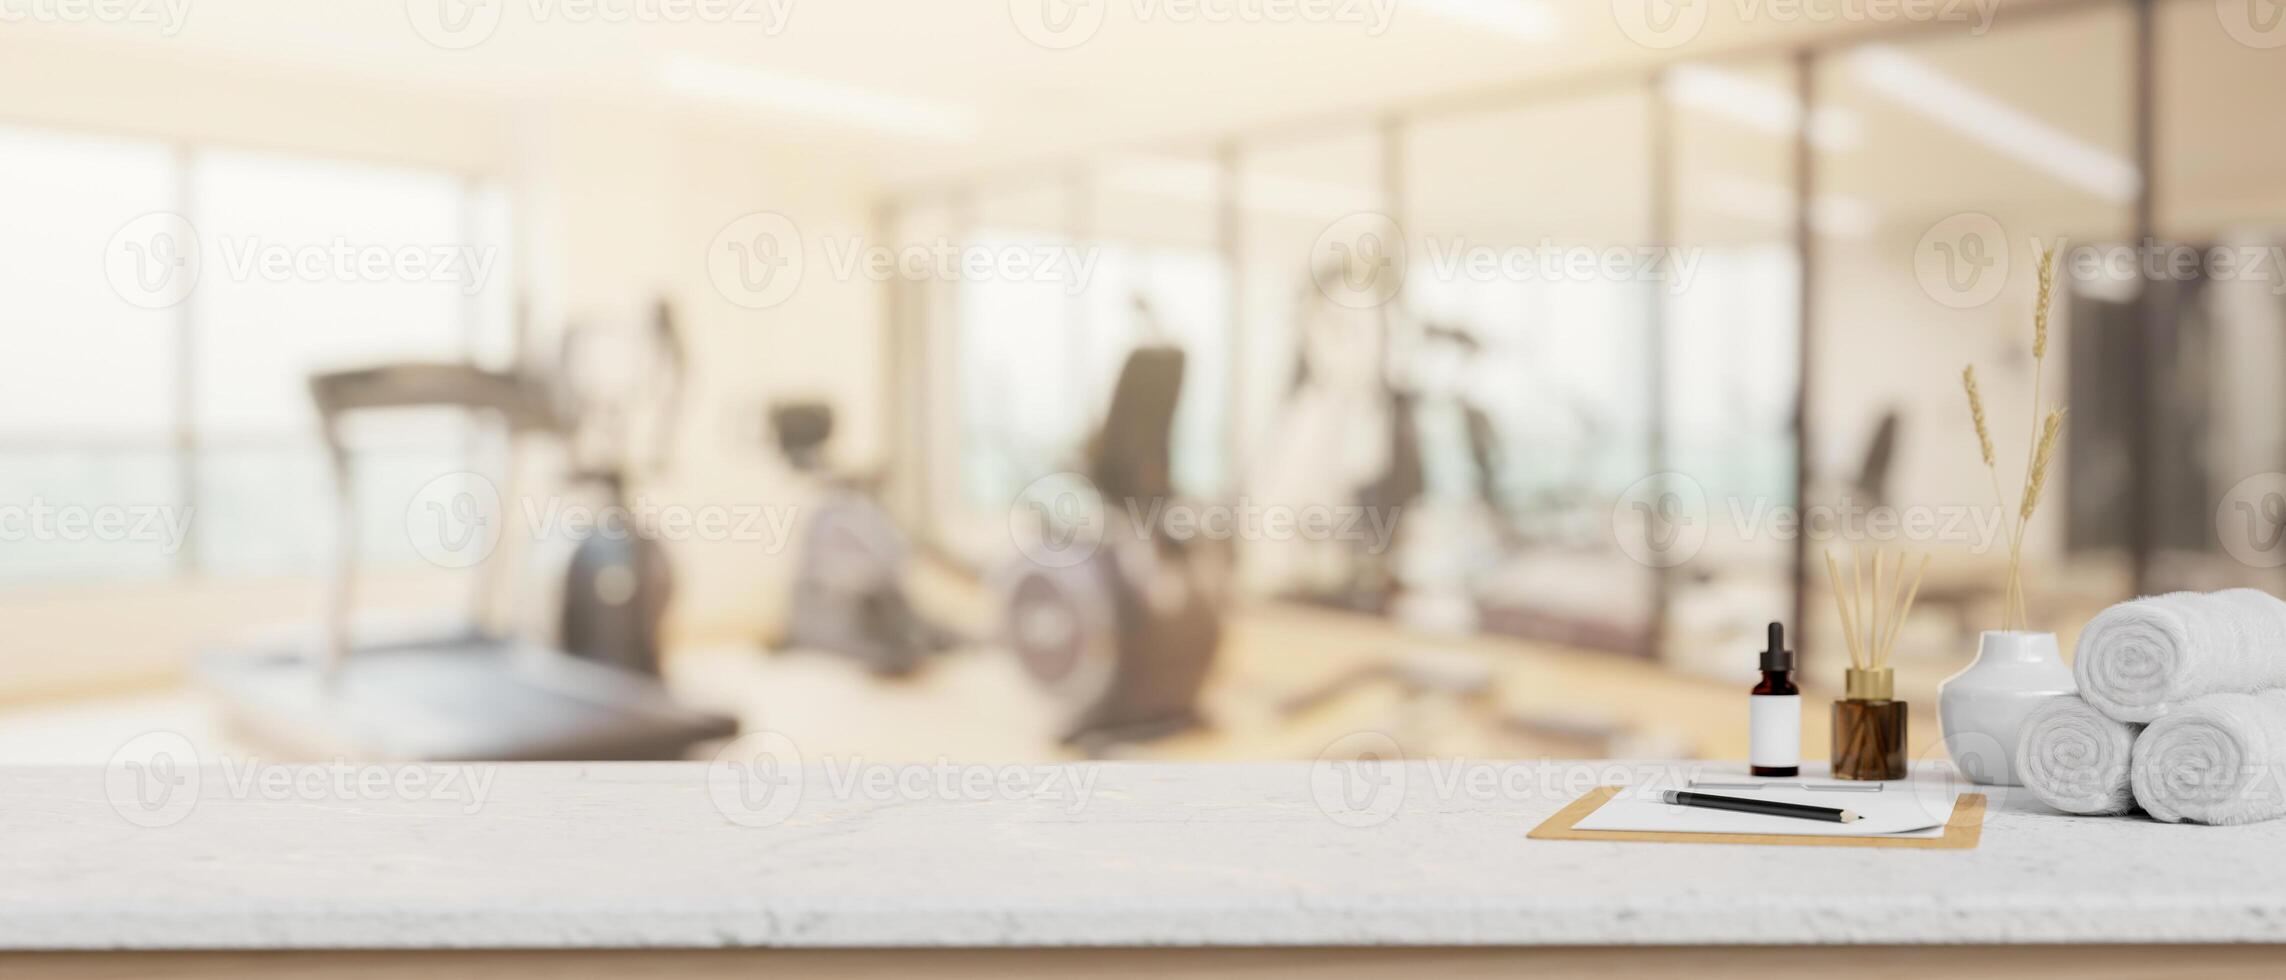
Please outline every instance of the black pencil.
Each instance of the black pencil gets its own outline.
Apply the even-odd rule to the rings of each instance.
[[[1726,810],[1764,815],[1847,823],[1859,820],[1861,816],[1849,810],[1774,801],[1723,796],[1677,790],[1668,790],[1661,793],[1662,801],[1669,804]]]

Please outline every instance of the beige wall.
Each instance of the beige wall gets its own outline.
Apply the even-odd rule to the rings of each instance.
[[[836,281],[821,242],[871,235],[873,184],[840,161],[745,134],[679,126],[648,113],[586,108],[552,110],[521,119],[518,148],[533,281],[569,313],[633,310],[660,290],[675,299],[692,357],[681,432],[672,469],[643,493],[652,503],[693,507],[801,508],[808,494],[760,440],[763,413],[770,401],[790,397],[825,397],[837,406],[837,463],[876,467],[885,451],[881,286],[869,280]],[[670,541],[679,572],[675,628],[686,639],[750,638],[775,620],[794,555],[779,540]],[[706,276],[705,250],[720,229],[745,213],[774,210],[792,219],[808,241],[801,287],[783,303],[763,310],[745,309],[723,298]]]
[[[1960,377],[1963,366],[1975,363],[1999,459],[1999,475],[2012,518],[2021,488],[2031,429],[2032,376],[2029,355],[2034,300],[2031,276],[2014,277],[2009,288],[1984,307],[1952,312],[1930,302],[1912,276],[1911,256],[1923,223],[1899,220],[1865,241],[1827,240],[1821,246],[1815,360],[1815,471],[1842,480],[1856,475],[1881,412],[1894,407],[1901,413],[1900,438],[1891,470],[1895,503],[1903,505],[1993,507],[1995,490],[1981,463]],[[2051,406],[2065,402],[2070,349],[2069,305],[2060,295],[2054,307],[2042,398]],[[2062,477],[2053,477],[2025,541],[2026,554],[2047,559],[2062,553]],[[1940,560],[1990,563],[2005,560],[2005,550],[1974,557],[1969,543],[1947,540],[1936,548]],[[2037,260],[2024,241],[2010,243],[2016,268],[2030,269]],[[2062,448],[2054,472],[2066,472]]]

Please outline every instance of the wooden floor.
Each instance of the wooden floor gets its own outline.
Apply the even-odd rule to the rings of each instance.
[[[1533,977],[1539,980],[1596,980],[1616,976],[1689,976],[1706,980],[1777,980],[1794,977],[1849,977],[1861,980],[1919,980],[1924,977],[2086,980],[2202,980],[2279,975],[2286,970],[2286,947],[2026,947],[1401,949],[1151,949],[1053,950],[404,952],[0,954],[0,975],[20,980],[144,980],[148,978],[338,978],[364,980],[478,975],[503,980],[603,980],[778,976],[834,978],[927,976],[939,980],[1037,975],[1146,980],[1191,976],[1342,979],[1433,975],[1445,980]]]
[[[670,668],[672,686],[695,702],[737,714],[747,726],[789,733],[809,752],[876,760],[1034,761],[1085,756],[1190,761],[1309,759],[1352,731],[1378,731],[1397,737],[1409,755],[1485,758],[1741,758],[1747,747],[1742,684],[1682,676],[1639,658],[1497,637],[1421,635],[1379,618],[1272,602],[1236,610],[1229,618],[1224,646],[1201,702],[1209,726],[1155,741],[1084,750],[1059,743],[1057,709],[1004,651],[985,645],[956,653],[903,680],[876,679],[841,658],[817,654],[768,655],[746,642],[681,650]],[[257,751],[274,760],[294,757],[278,747],[238,744],[204,695],[179,687],[106,698],[15,706],[0,714],[0,761],[101,763],[122,742],[153,727],[180,732],[222,751]],[[1347,685],[1303,710],[1293,702],[1376,665],[1405,665],[1438,676],[1478,674],[1489,680],[1484,694],[1466,695],[1419,688],[1386,678]],[[1834,695],[1806,677],[1803,755],[1823,759],[1829,738],[1825,702]],[[1937,729],[1929,704],[1911,722],[1915,747],[1933,746]]]
[[[1274,603],[1247,607],[1230,616],[1223,649],[1201,702],[1209,727],[1159,740],[1097,750],[1108,757],[1180,761],[1313,759],[1331,742],[1354,731],[1379,731],[1396,737],[1409,755],[1485,758],[1742,758],[1746,752],[1745,685],[1679,675],[1640,658],[1495,637],[1418,635],[1380,618]],[[1003,651],[984,647],[951,655],[903,681],[876,680],[836,657],[810,654],[759,656],[744,646],[692,650],[677,660],[674,685],[688,696],[740,714],[747,725],[788,733],[808,750],[878,759],[1030,760],[1073,757],[1079,750],[1057,744],[1056,709]],[[1387,678],[1350,684],[1304,710],[1290,710],[1294,701],[1375,665],[1405,665],[1438,676],[1479,674],[1489,681],[1483,694],[1468,695],[1418,688]],[[1812,688],[1805,697],[1804,756],[1823,759],[1828,745],[1827,703],[1834,694]],[[1929,704],[1912,719],[1915,746],[1934,745],[1937,727]]]

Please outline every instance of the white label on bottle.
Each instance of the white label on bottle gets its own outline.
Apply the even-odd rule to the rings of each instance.
[[[1801,699],[1799,695],[1750,695],[1750,765],[1758,767],[1794,767],[1800,765]]]

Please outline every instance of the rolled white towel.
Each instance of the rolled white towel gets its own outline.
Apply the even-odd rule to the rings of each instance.
[[[2143,725],[2116,721],[2074,695],[2058,695],[2043,700],[2024,720],[2014,772],[2038,799],[2063,812],[2089,815],[2126,813],[2135,806],[2130,776],[2135,740]]]
[[[2208,594],[2178,592],[2115,604],[2094,617],[2080,633],[2074,665],[2079,692],[2086,701],[2116,720],[2149,723],[2175,706],[2202,695],[2223,692],[2251,692],[2286,686],[2286,602],[2256,589],[2234,589]]]
[[[2134,745],[2133,790],[2138,803],[2153,817],[2167,822],[2193,821],[2212,824],[2241,824],[2286,816],[2286,792],[2282,792],[2279,767],[2286,762],[2286,689],[2253,694],[2227,693],[2210,695],[2178,706],[2145,729]]]

